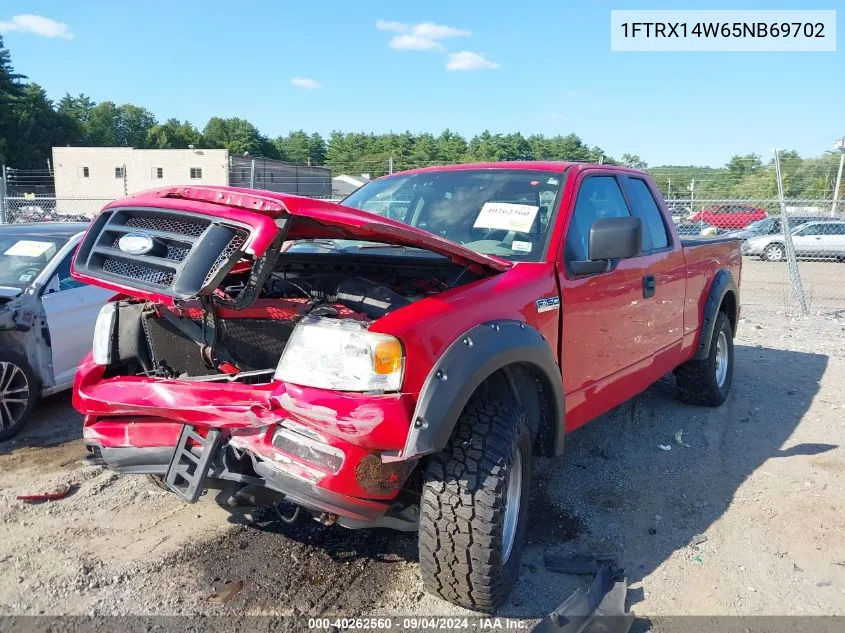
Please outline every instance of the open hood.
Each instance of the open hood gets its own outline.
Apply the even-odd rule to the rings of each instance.
[[[444,256],[481,274],[492,274],[509,269],[513,263],[497,257],[478,253],[451,241],[405,224],[328,201],[283,194],[225,187],[174,187],[140,193],[109,204],[93,222],[81,243],[74,261],[73,276],[82,281],[156,301],[193,298],[212,294],[222,280],[244,255],[254,256],[253,272],[266,267],[265,259],[275,258],[282,241],[317,238],[358,239],[421,248]]]

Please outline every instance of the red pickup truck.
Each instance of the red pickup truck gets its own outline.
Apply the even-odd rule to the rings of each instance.
[[[145,192],[111,203],[95,218],[75,257],[74,277],[118,292],[98,317],[92,352],[78,368],[73,403],[84,416],[84,440],[89,459],[122,473],[147,473],[192,503],[208,487],[233,486],[229,503],[269,506],[351,528],[382,526],[419,532],[421,574],[427,588],[452,602],[479,610],[495,610],[506,598],[517,575],[527,517],[532,455],[561,455],[566,434],[625,401],[674,370],[683,400],[714,407],[727,398],[733,375],[733,340],[739,313],[740,247],[736,240],[680,240],[654,182],[644,173],[615,166],[540,162],[517,162],[436,167],[391,175],[368,183],[339,204],[276,193],[220,187],[177,187]]]
[[[687,222],[699,222],[725,230],[740,229],[744,228],[756,221],[767,218],[767,212],[763,209],[751,205],[736,203],[730,204],[719,204],[707,209],[703,209],[687,218]]]

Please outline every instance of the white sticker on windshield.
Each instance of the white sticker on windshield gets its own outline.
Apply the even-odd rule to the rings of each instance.
[[[539,209],[539,206],[512,203],[494,202],[487,202],[483,206],[474,224],[474,228],[498,229],[525,233],[529,232]]]
[[[19,240],[4,252],[4,255],[24,257],[39,257],[45,253],[54,246],[53,242],[47,242],[28,240]]]
[[[528,241],[522,241],[514,240],[511,245],[511,250],[519,252],[531,253],[532,249],[532,242]]]

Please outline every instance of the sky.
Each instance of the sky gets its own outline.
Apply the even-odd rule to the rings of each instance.
[[[634,152],[652,166],[666,164],[723,165],[733,154],[755,152],[767,158],[775,146],[811,156],[830,150],[836,138],[845,135],[845,46],[841,35],[837,52],[680,53],[610,51],[610,9],[731,9],[734,3],[578,0],[385,2],[336,2],[147,0],[133,3],[50,0],[4,0],[0,5],[0,29],[16,70],[43,86],[52,99],[83,92],[96,101],[130,102],[148,108],[162,121],[172,117],[189,120],[201,129],[212,115],[245,117],[271,138],[298,128],[327,135],[331,130],[377,132],[439,132],[446,128],[470,136],[481,131],[579,135],[588,145],[597,145],[613,156]],[[843,9],[838,1],[813,2],[743,2],[743,9]],[[844,10],[837,12],[837,31],[842,34]]]

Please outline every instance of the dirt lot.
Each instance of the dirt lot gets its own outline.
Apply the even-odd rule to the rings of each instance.
[[[502,616],[541,618],[587,579],[545,571],[544,550],[573,548],[617,551],[629,576],[629,606],[639,616],[684,615],[845,614],[845,294],[842,265],[822,264],[805,267],[807,284],[815,288],[811,317],[791,317],[784,294],[785,267],[746,261],[743,285],[745,303],[737,343],[734,393],[723,407],[711,410],[685,406],[678,402],[672,377],[569,437],[565,458],[536,463],[531,531],[520,580]],[[133,614],[422,615],[467,613],[424,593],[419,580],[415,536],[381,531],[347,531],[306,522],[291,526],[259,516],[233,516],[216,505],[212,491],[196,505],[187,505],[139,477],[119,476],[81,463],[80,419],[64,395],[43,402],[26,431],[0,450],[0,614]],[[18,494],[48,490],[62,483],[74,483],[75,493],[61,501],[29,506],[13,499]],[[227,605],[208,605],[207,598],[229,581],[244,580],[243,590]],[[687,447],[678,446],[674,437],[680,429]]]

